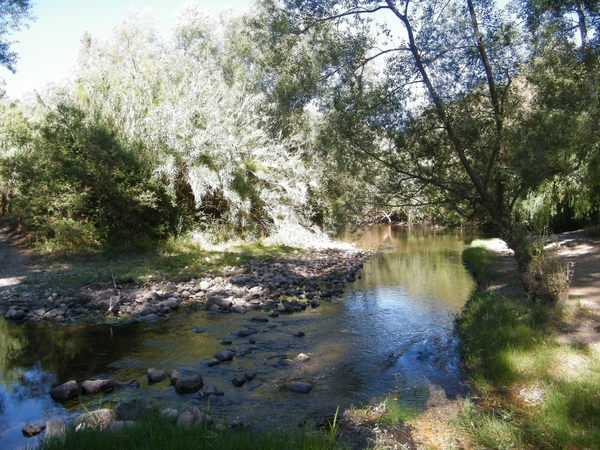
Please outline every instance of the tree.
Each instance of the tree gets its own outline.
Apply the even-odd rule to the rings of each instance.
[[[12,72],[16,71],[15,65],[18,58],[16,53],[10,49],[12,42],[8,40],[8,35],[13,31],[18,31],[24,26],[26,21],[34,19],[31,13],[32,6],[29,0],[0,0],[0,64]]]
[[[265,1],[260,2],[272,25],[269,30],[279,30],[287,35],[343,35],[343,44],[334,41],[333,47],[350,49],[342,59],[338,52],[325,64],[311,67],[318,72],[319,86],[330,94],[313,88],[304,105],[318,97],[327,120],[325,144],[345,155],[345,160],[370,161],[378,168],[373,179],[381,186],[382,200],[401,206],[413,207],[442,203],[467,220],[483,223],[506,239],[524,270],[532,257],[522,230],[530,225],[522,211],[525,201],[550,182],[563,182],[585,164],[590,150],[597,147],[598,103],[582,101],[588,94],[575,90],[577,107],[556,103],[552,114],[546,107],[551,98],[543,88],[552,82],[561,82],[556,72],[564,71],[573,83],[581,73],[595,74],[596,54],[590,50],[584,58],[570,57],[573,66],[553,64],[549,53],[536,51],[532,34],[504,11],[498,10],[492,2],[484,0],[418,1]],[[583,15],[596,24],[595,6],[583,10]],[[555,41],[559,34],[550,26],[544,26],[545,33]],[[303,93],[301,82],[289,87],[279,82],[286,89]],[[291,39],[270,37],[271,41],[289,45]],[[587,83],[589,87],[597,100],[597,84]],[[282,49],[281,53],[294,54],[294,48]],[[579,144],[589,142],[586,152]],[[575,117],[570,113],[577,108],[580,113]]]

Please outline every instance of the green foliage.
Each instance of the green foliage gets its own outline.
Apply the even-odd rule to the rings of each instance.
[[[44,243],[48,248],[77,249],[88,249],[107,244],[129,244],[144,236],[159,237],[169,232],[170,206],[160,189],[152,180],[150,172],[134,153],[124,148],[109,129],[88,119],[81,109],[60,103],[55,111],[49,110],[40,124],[35,126],[30,145],[3,161],[2,169],[3,177],[11,180],[13,195],[11,202],[12,211],[35,241]]]
[[[9,70],[14,73],[17,70],[15,66],[18,58],[18,54],[10,49],[12,43],[7,38],[11,31],[17,31],[26,26],[25,22],[29,20],[35,20],[31,13],[32,5],[29,0],[4,0],[0,2],[0,64]]]

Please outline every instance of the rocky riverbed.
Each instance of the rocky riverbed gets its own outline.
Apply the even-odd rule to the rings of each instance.
[[[291,313],[311,307],[318,307],[321,301],[342,295],[347,284],[355,281],[359,270],[371,254],[357,250],[327,249],[323,250],[309,250],[288,256],[254,261],[245,266],[227,267],[218,274],[206,273],[201,277],[177,283],[164,280],[142,284],[138,280],[113,278],[110,282],[71,290],[64,293],[55,292],[51,289],[39,290],[29,285],[21,284],[0,288],[0,314],[6,319],[12,321],[22,321],[70,323],[81,322],[96,323],[118,321],[154,321],[166,318],[175,310],[182,308],[187,311],[203,308],[208,310],[243,314],[251,309],[275,313]]]

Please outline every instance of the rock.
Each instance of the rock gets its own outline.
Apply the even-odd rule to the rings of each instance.
[[[232,361],[234,356],[233,352],[229,350],[224,350],[215,354],[214,356],[218,361],[223,362]]]
[[[222,345],[231,345],[232,343],[232,341],[228,339],[221,339],[223,340],[219,343]]]
[[[177,369],[176,369],[172,371],[168,374],[168,375],[171,385],[175,386],[174,385],[176,384],[177,380],[183,376],[182,372]]]
[[[232,384],[236,387],[240,387],[244,385],[246,381],[247,380],[243,377],[237,377],[232,380]]]
[[[65,401],[78,396],[80,392],[79,386],[76,381],[72,380],[51,389],[50,394],[51,398],[56,401],[61,402]]]
[[[245,373],[244,377],[246,381],[251,381],[255,379],[256,375],[256,374]]]
[[[116,420],[137,420],[150,413],[153,409],[152,403],[149,399],[141,397],[143,398],[134,399],[125,401],[118,405],[114,410]]]
[[[217,306],[219,310],[227,310],[233,306],[233,302],[229,299],[225,299],[220,297],[215,296],[211,296],[206,300],[205,307],[206,309],[210,309],[214,306]]]
[[[291,392],[302,394],[307,394],[311,391],[312,387],[310,384],[301,382],[291,382],[288,386],[288,390]]]
[[[246,337],[251,335],[257,333],[257,330],[249,329],[245,330],[241,330],[236,334],[240,337]]]
[[[305,333],[301,331],[297,332],[296,332],[292,335],[295,337],[304,337],[305,335]]]
[[[179,304],[177,300],[173,297],[169,297],[164,301],[159,304],[161,306],[165,306],[173,310],[179,308]]]
[[[321,305],[321,301],[317,299],[313,299],[310,304],[312,308],[316,308],[320,306]]]
[[[253,317],[250,319],[252,322],[256,322],[265,323],[269,322],[269,319],[265,317]]]
[[[22,429],[22,435],[28,438],[38,435],[47,427],[35,424],[27,423]]]
[[[297,361],[301,362],[305,362],[310,360],[310,357],[307,355],[303,353],[301,353],[294,359]]]
[[[107,423],[115,419],[115,412],[110,409],[102,409],[93,411],[77,416],[73,421],[73,425],[76,429],[87,428],[104,428]]]
[[[206,414],[199,411],[197,407],[193,406],[189,406],[183,411],[179,415],[177,419],[177,427],[186,427],[195,426],[199,425],[208,421]]]
[[[185,376],[178,378],[175,384],[175,389],[177,393],[183,394],[190,393],[194,393],[199,391],[203,385],[203,378],[199,375],[194,376]]]
[[[115,389],[115,381],[110,379],[102,379],[100,380],[88,380],[84,381],[81,385],[81,389],[84,394],[96,394],[100,392],[109,392]]]
[[[208,367],[212,367],[216,366],[220,364],[220,361],[216,360],[212,361],[209,361],[207,364]]]
[[[149,368],[147,371],[147,375],[149,383],[156,383],[164,380],[168,378],[169,376],[166,371],[154,369],[155,368]]]
[[[205,281],[201,281],[199,286],[200,290],[205,291],[209,289],[210,287],[210,286],[209,282]]]
[[[46,423],[46,427],[45,438],[46,440],[63,436],[67,429],[67,426],[63,419],[49,419]]]
[[[217,396],[223,396],[224,394],[224,392],[220,390],[215,386],[210,386],[204,391],[203,392],[204,396],[208,396],[212,395]]]
[[[156,314],[152,313],[152,314],[145,315],[140,317],[140,320],[146,322],[151,322],[156,321],[161,318]]]
[[[234,306],[231,310],[236,313],[241,314],[245,314],[247,310],[246,309],[245,307],[241,306]]]

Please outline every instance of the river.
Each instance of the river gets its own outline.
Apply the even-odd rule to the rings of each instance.
[[[71,417],[88,409],[113,406],[132,396],[147,397],[166,407],[179,408],[191,404],[210,411],[212,416],[239,420],[251,427],[294,427],[301,422],[313,423],[349,407],[375,405],[384,400],[393,401],[408,415],[422,409],[432,391],[442,389],[451,398],[463,392],[452,322],[474,287],[474,282],[461,262],[461,252],[467,243],[458,232],[446,232],[420,227],[411,229],[394,226],[376,226],[362,235],[356,246],[379,251],[363,267],[360,278],[350,285],[342,298],[322,302],[319,308],[277,317],[268,317],[269,322],[252,322],[253,317],[267,318],[266,313],[228,314],[199,311],[188,314],[181,312],[162,322],[119,326],[68,326],[26,323],[18,326],[0,320],[0,447],[6,450],[35,444],[35,438],[25,440],[20,431],[27,422],[41,424],[51,417]],[[81,382],[93,378],[114,378],[120,381],[138,380],[142,386],[136,390],[118,390],[108,394],[84,397],[62,404],[54,402],[47,393],[52,386],[72,379]],[[206,386],[216,386],[225,395],[205,398],[198,394],[179,395],[165,382],[149,385],[144,375],[149,367],[202,374]],[[212,367],[207,364],[215,353],[224,349],[223,338],[233,341],[228,347],[237,353],[233,362]],[[310,383],[314,389],[306,395],[289,392],[287,386],[292,380]],[[254,379],[239,387],[234,387],[230,380],[246,374],[256,375]],[[237,332],[250,328],[258,331],[250,337],[238,337]],[[294,361],[300,353],[308,354],[310,361]]]

